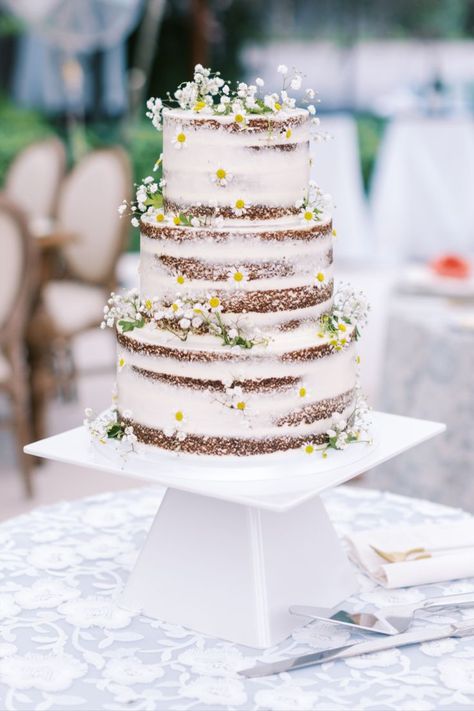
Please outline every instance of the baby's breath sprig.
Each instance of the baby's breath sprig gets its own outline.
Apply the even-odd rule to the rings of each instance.
[[[216,72],[197,63],[194,69],[193,80],[181,83],[173,95],[167,94],[166,106],[174,106],[200,114],[232,115],[236,124],[242,128],[246,126],[248,115],[275,114],[281,111],[295,109],[296,99],[289,95],[289,90],[299,91],[302,87],[303,74],[295,69],[290,73],[285,65],[279,65],[278,72],[284,76],[281,92],[263,93],[264,80],[258,77],[253,84],[226,81]],[[150,119],[157,130],[162,130],[162,113],[166,103],[158,98],[149,98],[146,115]],[[307,109],[311,116],[313,122],[320,122],[315,116],[316,110],[314,103],[316,92],[312,89],[306,87],[302,104],[307,104]],[[175,143],[180,143],[180,148],[186,145],[186,137],[184,133],[180,141],[175,137]]]
[[[310,440],[303,445],[303,450],[308,454],[312,454],[316,451],[320,451],[325,459],[328,454],[328,450],[345,450],[350,444],[360,443],[371,444],[372,440],[368,433],[370,425],[369,409],[365,399],[359,390],[357,390],[354,408],[349,416],[345,419],[341,416],[337,416],[334,420],[332,425],[326,432],[328,440],[325,444],[316,447]]]
[[[330,212],[333,206],[332,202],[332,198],[330,194],[326,193],[319,187],[315,181],[310,180],[307,193],[299,200],[295,202],[295,207],[300,208],[303,221],[308,222],[319,221]]]
[[[249,337],[236,325],[229,325],[222,316],[222,307],[220,298],[215,294],[210,294],[200,300],[178,297],[171,303],[165,303],[155,298],[140,299],[137,288],[123,294],[112,293],[104,309],[104,317],[100,328],[118,327],[123,334],[147,326],[151,328],[160,328],[173,334],[181,340],[186,341],[190,333],[200,334],[208,333],[219,338],[224,345],[236,350],[252,348],[257,345],[266,345],[268,341],[257,333],[254,337]]]
[[[140,216],[150,210],[155,211],[160,211],[163,206],[163,189],[165,185],[164,178],[148,176],[139,184],[135,184],[136,192],[135,199],[130,202],[124,200],[119,207],[118,211],[121,217],[125,215],[130,216],[133,227],[138,227]]]
[[[91,437],[104,445],[110,439],[118,441],[123,444],[128,444],[132,450],[137,438],[133,431],[133,427],[121,420],[117,409],[113,407],[96,417],[90,408],[86,408],[85,413],[84,425],[88,430]],[[125,412],[124,417],[132,414]]]
[[[333,307],[330,312],[322,315],[319,322],[318,337],[330,336],[329,344],[339,351],[351,340],[357,341],[360,336],[361,327],[365,326],[370,308],[366,297],[362,291],[356,292],[349,284],[341,286],[335,293]]]

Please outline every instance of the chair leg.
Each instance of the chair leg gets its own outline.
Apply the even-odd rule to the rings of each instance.
[[[19,345],[12,353],[11,361],[13,370],[10,388],[13,411],[13,422],[16,444],[18,464],[23,481],[25,494],[28,498],[32,498],[34,492],[32,478],[33,458],[23,452],[23,447],[32,440],[30,413],[30,399],[28,375],[25,360],[25,355],[23,347]]]
[[[32,440],[28,414],[24,407],[21,403],[14,403],[14,424],[17,452],[18,464],[23,481],[24,491],[27,498],[32,498],[34,494],[34,490],[32,477],[33,469],[33,458],[23,452],[23,447]]]

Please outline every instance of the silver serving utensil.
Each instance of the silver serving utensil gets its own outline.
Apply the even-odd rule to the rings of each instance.
[[[394,606],[375,612],[353,612],[342,608],[336,609],[308,606],[290,606],[289,611],[293,614],[343,625],[353,628],[388,635],[394,635],[399,634],[407,630],[412,622],[414,615],[419,611],[437,611],[445,609],[459,609],[474,606],[474,592],[469,593],[430,598],[422,602],[406,605]]]
[[[258,663],[253,667],[239,671],[240,675],[250,678],[261,677],[324,663],[329,661],[367,654],[394,648],[451,637],[461,637],[474,635],[474,617],[459,624],[445,625],[428,629],[421,629],[395,636],[375,639],[332,649],[289,658],[273,663]]]

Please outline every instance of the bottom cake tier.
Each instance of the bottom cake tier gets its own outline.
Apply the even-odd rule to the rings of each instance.
[[[304,446],[311,447],[327,444],[332,426],[340,431],[353,416],[356,407],[357,361],[354,344],[349,339],[343,347],[334,348],[329,338],[315,333],[315,327],[306,325],[287,333],[283,332],[264,346],[255,346],[249,350],[217,346],[212,335],[192,335],[178,346],[176,336],[159,329],[137,329],[130,333],[117,333],[118,346],[117,405],[120,421],[127,427],[132,427],[138,442],[168,450],[210,455],[253,455],[289,450]]]

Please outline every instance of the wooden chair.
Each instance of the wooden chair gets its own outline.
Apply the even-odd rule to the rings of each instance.
[[[42,288],[41,300],[30,331],[31,354],[33,367],[33,396],[35,436],[44,436],[44,407],[48,396],[58,387],[69,394],[75,381],[76,371],[71,349],[72,339],[77,335],[91,328],[98,327],[102,319],[104,306],[110,292],[116,285],[115,275],[118,258],[125,248],[129,228],[128,221],[118,217],[118,207],[123,199],[130,199],[131,175],[129,160],[121,148],[95,150],[82,159],[65,180],[59,196],[57,211],[57,228],[75,236],[63,249],[64,271],[62,277],[48,282]]]
[[[32,439],[30,423],[30,398],[25,333],[31,310],[33,293],[36,288],[36,250],[34,242],[28,230],[25,218],[18,208],[4,197],[0,197],[0,392],[6,394],[11,404],[11,415],[6,422],[15,432],[19,468],[22,476],[26,495],[31,498],[33,491],[31,475],[32,458],[23,453],[23,447]]]
[[[27,201],[27,219],[30,232],[35,236],[40,236],[51,231],[56,210],[59,191],[65,172],[66,162],[66,156],[63,143],[58,138],[49,138],[30,145],[18,154],[10,166],[5,180],[4,193],[19,209],[24,209]]]

